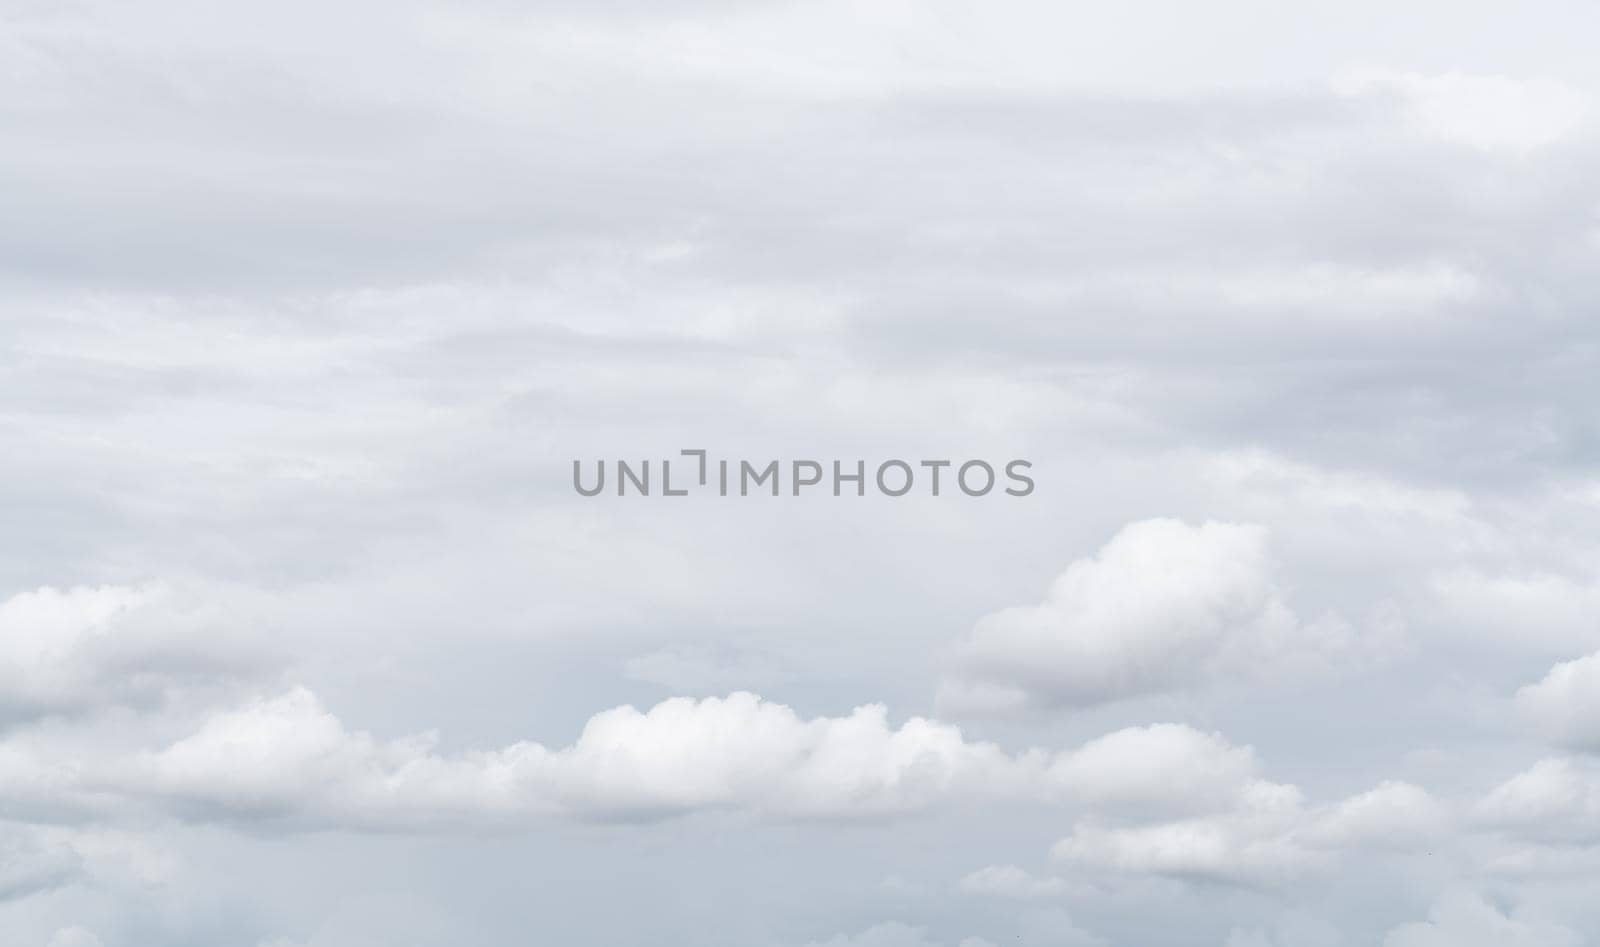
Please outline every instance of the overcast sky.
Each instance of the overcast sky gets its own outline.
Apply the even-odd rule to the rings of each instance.
[[[0,940],[21,947],[1574,947],[1600,943],[1600,62],[1592,3],[1062,3],[408,0],[268,3],[0,0]],[[782,496],[580,497],[571,462],[661,460],[695,447],[730,459],[1032,461],[1031,495]]]

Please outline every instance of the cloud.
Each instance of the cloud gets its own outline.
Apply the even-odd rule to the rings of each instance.
[[[1474,815],[1486,825],[1540,841],[1567,843],[1591,841],[1600,836],[1600,770],[1595,764],[1570,758],[1551,757],[1541,760],[1492,789],[1475,807]]]
[[[1515,698],[1516,707],[1527,718],[1535,723],[1550,740],[1559,745],[1573,749],[1600,752],[1600,651],[1589,656],[1555,665],[1542,680],[1519,689]]]
[[[1577,947],[1586,941],[1576,932],[1546,920],[1524,916],[1517,912],[1505,912],[1475,894],[1455,893],[1442,897],[1431,909],[1428,921],[1406,924],[1390,930],[1383,940],[1383,947]]]
[[[266,932],[308,940],[332,891],[392,884],[396,901],[440,904],[439,943],[514,941],[535,929],[558,941],[800,943],[912,901],[876,884],[887,873],[949,882],[977,865],[1034,865],[1043,845],[1070,832],[1083,847],[1040,874],[1108,879],[1121,894],[1088,909],[1131,945],[1219,939],[1238,918],[1233,898],[1172,892],[1170,876],[1271,884],[1381,941],[1386,906],[1435,884],[1444,861],[1398,864],[1415,845],[1446,842],[1452,871],[1487,873],[1528,834],[1575,850],[1594,837],[1588,761],[1574,756],[1517,795],[1529,823],[1451,822],[1484,749],[1532,762],[1543,752],[1435,693],[1506,694],[1538,677],[1484,647],[1546,648],[1537,669],[1595,650],[1594,502],[1597,335],[1592,15],[1564,6],[1335,5],[1278,16],[1248,4],[944,6],[679,3],[642,17],[636,3],[272,3],[242,17],[218,4],[0,0],[0,206],[3,588],[35,617],[0,627],[0,812],[17,819],[109,821],[183,847],[204,877],[169,908],[111,888],[29,897],[31,945],[80,922],[112,942],[253,943]],[[1036,456],[1041,489],[1025,503],[581,504],[556,462],[704,445],[730,451],[968,451]],[[144,584],[150,576],[234,582],[266,600],[275,642],[313,691],[284,691],[227,640],[242,623],[231,599],[192,612],[187,591]],[[1360,669],[1378,602],[1408,627],[1438,625],[1410,664],[1338,687],[1284,687],[1327,665]],[[1583,695],[1536,683],[1519,705],[1563,748],[1590,748]],[[944,707],[1075,708],[967,729],[910,718],[946,671]],[[341,947],[422,939],[385,904],[328,929],[313,942]],[[1000,916],[1009,906],[952,897],[920,939],[954,943],[962,913]],[[302,828],[454,832],[450,839],[256,838]],[[1327,77],[1381,23],[1387,67]],[[938,666],[939,644],[1006,603],[1036,606],[989,619]],[[1383,781],[1403,758],[1441,795]],[[719,824],[874,819],[869,829]],[[1136,525],[1095,553],[1120,526],[1155,511],[1183,527]],[[1033,588],[1080,556],[1061,594]],[[784,697],[667,701],[748,689]],[[1460,72],[1427,72],[1446,48]],[[674,901],[727,891],[714,908]],[[706,936],[662,930],[687,916]]]
[[[960,890],[972,894],[1014,900],[1030,900],[1047,899],[1061,896],[1068,889],[1065,880],[1060,878],[1036,876],[1017,866],[1006,865],[984,867],[965,876],[959,882]]]
[[[1335,90],[1348,96],[1389,95],[1400,100],[1410,121],[1427,135],[1485,150],[1525,154],[1566,139],[1581,126],[1588,112],[1588,97],[1571,86],[1551,78],[1522,79],[1503,76],[1452,73],[1428,75],[1369,67],[1348,70],[1334,82]]]
[[[677,692],[702,693],[725,690],[736,687],[761,688],[792,678],[774,658],[727,648],[717,648],[706,645],[675,645],[630,658],[624,664],[624,675],[632,680],[656,684]]]
[[[1105,941],[1079,927],[1064,910],[1054,909],[1023,914],[1018,921],[1019,932],[1015,941],[1025,947],[1104,947]],[[805,947],[941,947],[949,942],[934,939],[925,928],[911,926],[895,920],[874,926],[854,935],[837,935],[825,940],[809,942]],[[955,947],[997,947],[993,941],[980,937],[964,937]]]
[[[610,819],[658,818],[704,810],[741,809],[787,818],[885,816],[914,811],[956,795],[1021,793],[1030,773],[1038,780],[1043,764],[1030,757],[1010,757],[992,744],[966,742],[957,728],[916,717],[892,728],[882,705],[863,706],[846,717],[802,719],[789,708],[746,693],[701,700],[669,698],[643,713],[624,706],[592,716],[574,745],[553,750],[532,742],[451,757],[438,755],[431,733],[388,742],[345,727],[311,692],[301,689],[218,714],[192,735],[142,759],[140,777],[148,792],[198,812],[221,817],[366,826],[502,819],[557,815]]]
[[[1483,293],[1482,281],[1473,274],[1446,263],[1436,262],[1424,265],[1379,269],[1360,268],[1321,263],[1286,271],[1268,270],[1225,275],[1208,274],[1214,289],[1225,301],[1243,311],[1260,310],[1275,314],[1287,308],[1314,313],[1325,313],[1348,326],[1364,318],[1393,318],[1396,313],[1424,312],[1472,301]]]
[[[1398,781],[1386,781],[1371,790],[1355,795],[1320,813],[1301,834],[1307,843],[1321,847],[1413,850],[1421,843],[1447,837],[1454,825],[1455,815],[1449,806],[1418,785]]]
[[[0,720],[78,711],[125,702],[151,703],[176,686],[246,676],[259,671],[268,660],[265,650],[245,643],[233,625],[221,621],[216,607],[183,598],[174,590],[159,586],[107,586],[60,589],[49,586],[11,596],[0,604]]]
[[[103,653],[119,630],[119,618],[149,602],[149,593],[138,589],[110,587],[63,590],[45,587],[32,592],[20,593],[0,602],[0,707],[11,713],[36,713],[80,707],[100,699],[103,687],[111,685],[102,669]]]
[[[1283,885],[1310,871],[1331,866],[1339,856],[1362,850],[1412,851],[1446,835],[1452,823],[1444,805],[1416,786],[1392,782],[1329,806],[1309,807],[1297,786],[1254,780],[1242,785],[1234,802],[1214,812],[1176,820],[1110,820],[1100,816],[1083,820],[1051,849],[1054,858],[1078,870],[1160,876],[1187,880],[1270,886]]]
[[[53,745],[48,734],[21,734],[0,741],[0,796],[6,813],[22,818],[32,818],[48,821],[82,819],[105,813],[107,801],[94,786],[86,784],[85,774],[88,767],[77,755],[77,751]]]
[[[742,691],[723,698],[667,698],[644,712],[626,705],[591,716],[574,744],[554,749],[531,741],[448,756],[437,752],[438,735],[428,732],[390,741],[349,729],[308,690],[302,688],[214,714],[186,738],[109,771],[108,783],[198,817],[358,828],[410,828],[556,817],[609,820],[664,818],[704,811],[739,811],[780,819],[889,818],[960,800],[1030,800],[1120,813],[1166,815],[1225,809],[1261,790],[1253,750],[1176,723],[1121,729],[1069,750],[1008,753],[993,743],[967,740],[958,727],[917,716],[892,727],[884,705],[862,705],[846,716],[803,719],[790,708]]]
[[[1193,526],[1170,518],[1136,522],[1123,528],[1093,557],[1076,561],[1052,584],[1042,604],[1005,610],[982,618],[955,651],[956,674],[945,682],[940,700],[955,709],[1079,706],[1200,685],[1224,676],[1267,676],[1329,661],[1351,647],[1353,631],[1335,617],[1304,623],[1288,606],[1267,549],[1267,532],[1259,526],[1214,522]]]
[[[1341,947],[1345,942],[1336,928],[1321,919],[1297,913],[1288,913],[1269,928],[1232,928],[1223,947]]]
[[[1258,767],[1253,748],[1232,745],[1220,733],[1207,734],[1181,724],[1157,724],[1152,726],[1128,728],[1091,740],[1077,750],[1060,756],[1050,767],[1051,779],[1075,800],[1092,807],[1112,807],[1142,811],[1211,811],[1231,804],[1256,775]]]
[[[1027,947],[1106,947],[1107,941],[1079,926],[1065,910],[1058,908],[1025,912],[1019,919],[1019,940]]]
[[[810,942],[806,947],[939,947],[938,942],[929,939],[926,929],[892,921],[879,924],[853,935],[836,935],[826,940]]]
[[[0,825],[0,903],[59,887],[76,879],[83,870],[82,858],[76,850],[45,832],[28,826]]]
[[[258,941],[255,947],[433,947],[451,942],[453,932],[434,904],[401,892],[371,893],[356,890],[341,897],[335,909],[307,936],[275,936]]]
[[[1493,640],[1531,650],[1571,653],[1573,649],[1592,645],[1600,612],[1600,584],[1587,579],[1548,571],[1528,571],[1516,573],[1490,572],[1474,568],[1460,567],[1440,570],[1426,579],[1426,588],[1453,627],[1468,627],[1491,636]]]
[[[102,947],[102,941],[95,933],[83,927],[74,925],[70,927],[59,929],[52,936],[46,947]]]
[[[1054,844],[1051,855],[1064,864],[1083,871],[1152,875],[1199,881],[1221,881],[1252,884],[1279,883],[1302,873],[1321,857],[1301,844],[1293,837],[1305,814],[1299,789],[1283,784],[1259,783],[1251,785],[1234,809],[1217,814],[1174,821],[1120,825],[1096,819],[1080,821],[1069,836]]]

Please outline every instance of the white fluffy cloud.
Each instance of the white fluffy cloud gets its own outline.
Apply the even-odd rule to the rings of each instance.
[[[1237,805],[1227,811],[1180,820],[1123,824],[1096,819],[1080,821],[1069,836],[1054,845],[1052,855],[1067,866],[1086,871],[1157,875],[1184,879],[1259,882],[1290,878],[1311,865],[1318,855],[1301,845],[1294,836],[1305,815],[1302,795],[1294,786],[1259,782],[1249,785]]]
[[[236,626],[215,622],[216,616],[201,603],[185,601],[173,590],[159,586],[103,586],[62,589],[47,587],[14,595],[0,603],[0,717],[67,712],[124,701],[148,702],[180,682],[236,676],[257,668],[265,659],[264,652],[240,640]]]
[[[1308,807],[1300,790],[1291,785],[1252,780],[1239,785],[1235,800],[1216,811],[1181,819],[1124,821],[1095,818],[1080,821],[1069,836],[1055,845],[1051,853],[1066,865],[1093,872],[1106,871],[1252,884],[1280,884],[1317,867],[1329,865],[1341,853],[1361,849],[1411,850],[1443,835],[1451,826],[1446,806],[1418,787],[1402,783],[1388,783],[1330,806]]]
[[[102,666],[119,630],[119,621],[149,601],[150,593],[140,589],[111,587],[62,590],[47,587],[15,595],[0,604],[0,702],[13,711],[44,711],[70,708],[94,701],[104,686]]]
[[[882,704],[859,707],[846,716],[804,719],[788,707],[740,691],[725,698],[670,698],[643,712],[627,705],[595,714],[572,745],[556,749],[526,741],[487,751],[442,756],[431,733],[387,741],[347,727],[308,690],[298,689],[210,716],[196,732],[120,771],[123,784],[181,809],[213,817],[357,827],[398,826],[555,816],[600,819],[655,818],[708,810],[737,810],[780,818],[877,818],[913,812],[956,799],[1030,799],[1133,815],[1170,817],[1235,807],[1241,799],[1263,792],[1253,751],[1183,725],[1163,724],[1118,730],[1071,750],[1009,753],[992,743],[967,740],[956,726],[915,716],[893,727]]]
[[[1373,849],[1411,850],[1432,840],[1447,837],[1454,827],[1455,815],[1450,806],[1419,786],[1401,781],[1387,781],[1370,790],[1355,795],[1317,813],[1301,832],[1301,837],[1307,844],[1325,848],[1363,847]]]
[[[1122,729],[1090,741],[1074,752],[1063,754],[1049,768],[1055,782],[1076,800],[1091,806],[1170,813],[1214,810],[1230,805],[1255,777],[1258,767],[1253,749],[1232,745],[1219,733],[1208,734],[1178,723]]]
[[[1118,532],[1095,556],[1075,562],[1053,583],[1041,605],[1007,609],[983,618],[956,650],[957,673],[945,683],[942,699],[956,709],[1004,709],[1025,706],[1085,705],[1198,684],[1224,674],[1264,675],[1324,662],[1352,648],[1353,630],[1336,617],[1304,622],[1289,608],[1268,552],[1266,531],[1259,526],[1214,522],[1193,526],[1174,519],[1136,521]]]
[[[1576,759],[1554,757],[1544,759],[1495,787],[1476,806],[1475,815],[1487,825],[1537,840],[1564,842],[1591,842],[1600,834],[1600,768],[1593,763]]]
[[[1600,856],[1587,760],[1546,765],[1461,827],[1445,803],[1488,788],[1464,773],[1532,748],[1452,694],[1505,694],[1534,678],[1489,648],[1543,649],[1537,668],[1596,650],[1594,405],[1598,388],[1593,13],[1577,4],[1049,4],[606,2],[265,4],[0,0],[0,342],[3,544],[0,605],[0,815],[43,822],[94,819],[177,846],[205,880],[169,903],[95,880],[5,903],[0,931],[29,911],[28,946],[82,922],[110,945],[496,943],[795,944],[895,916],[927,929],[872,934],[922,947],[978,932],[1012,947],[1017,931],[982,924],[1044,905],[927,896],[985,864],[990,891],[1067,889],[1055,903],[1143,947],[1220,941],[1263,898],[1198,896],[1153,906],[1175,877],[1273,882],[1373,943],[1448,871],[1489,873],[1530,835]],[[744,455],[1030,456],[1040,477],[1033,497],[619,503],[573,496],[563,463],[696,447]],[[1521,704],[1565,748],[1589,747],[1584,693],[1543,682]],[[945,675],[947,707],[1057,708],[973,730],[854,704],[881,699],[917,712]],[[216,678],[259,667],[227,639],[245,623],[267,628],[304,692],[253,676],[243,692]],[[1413,629],[1419,651],[1336,689],[1300,669],[1363,670],[1376,624]],[[249,590],[266,621],[140,584],[150,577]],[[365,884],[391,887],[392,902],[322,923]],[[1376,50],[1390,66],[1332,77],[1354,49]],[[1090,941],[1066,921],[1031,932],[1041,946]],[[916,815],[868,828],[760,823]],[[1069,858],[1039,868],[1046,844],[1070,832]],[[666,701],[747,689],[785,697]],[[450,838],[392,840],[373,830],[452,832]],[[1266,927],[1272,947],[1323,947]],[[395,901],[438,912],[428,932]]]
[[[1515,696],[1519,711],[1540,727],[1552,742],[1574,749],[1600,751],[1600,652],[1583,658],[1555,665],[1541,681],[1521,688]]]
[[[197,733],[143,759],[143,778],[150,792],[182,804],[233,816],[361,824],[485,819],[560,814],[602,818],[660,817],[706,809],[744,809],[786,817],[845,817],[909,812],[954,795],[1014,793],[1037,788],[1045,768],[1041,759],[1009,756],[992,744],[967,742],[956,728],[917,717],[891,728],[883,706],[864,706],[845,717],[803,719],[787,707],[744,693],[702,700],[671,698],[644,712],[623,706],[592,717],[575,743],[559,750],[521,742],[497,750],[447,757],[436,754],[431,734],[387,742],[347,728],[304,689],[214,716]]]

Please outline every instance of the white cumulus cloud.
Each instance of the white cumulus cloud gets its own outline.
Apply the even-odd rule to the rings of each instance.
[[[1329,806],[1309,806],[1297,786],[1256,779],[1240,785],[1232,804],[1214,811],[1175,820],[1118,820],[1097,816],[1083,819],[1052,850],[1053,855],[1068,866],[1092,872],[1111,872],[1258,885],[1278,884],[1331,863],[1342,854],[1358,850],[1414,850],[1442,836],[1451,827],[1447,807],[1417,786],[1391,782]]]
[[[1579,659],[1555,665],[1541,681],[1521,688],[1516,694],[1516,703],[1520,711],[1543,730],[1554,743],[1574,749],[1600,751],[1600,652]]]
[[[263,663],[266,653],[243,642],[231,627],[212,625],[215,616],[205,602],[189,601],[170,588],[154,586],[47,587],[14,595],[0,603],[0,716],[25,717],[78,710],[121,702],[149,702],[180,682],[241,675]]]
[[[1593,839],[1600,834],[1600,767],[1572,758],[1552,757],[1541,760],[1492,789],[1476,806],[1475,815],[1487,825],[1537,840],[1568,842]]]
[[[100,768],[99,787],[119,789],[202,819],[246,820],[291,827],[424,828],[451,823],[500,822],[545,817],[615,820],[661,818],[709,810],[739,811],[781,819],[881,818],[916,812],[955,800],[1032,800],[1142,818],[1164,818],[1235,809],[1263,788],[1252,749],[1177,723],[1125,728],[1071,749],[1006,751],[995,744],[967,739],[958,727],[918,716],[893,726],[883,705],[864,705],[843,716],[803,718],[790,708],[741,691],[724,698],[670,698],[644,711],[626,705],[595,714],[572,744],[557,749],[526,741],[488,750],[443,754],[432,732],[388,740],[348,727],[309,690],[301,688],[213,714],[187,737],[114,766]]]
[[[1354,631],[1336,617],[1304,622],[1289,607],[1268,550],[1266,530],[1254,525],[1208,522],[1195,526],[1172,519],[1153,519],[1126,525],[1095,556],[1076,561],[1053,582],[1042,604],[1007,609],[981,619],[955,652],[956,672],[943,684],[942,701],[957,709],[1008,709],[1023,706],[1085,705],[1195,685],[1226,674],[1261,674],[1324,663],[1352,646]]]
[[[194,734],[144,758],[141,777],[149,791],[182,805],[230,816],[362,824],[565,814],[601,818],[662,817],[705,809],[744,809],[787,817],[886,815],[918,809],[951,795],[1022,791],[1029,773],[1043,774],[1042,760],[1009,756],[992,744],[967,742],[957,728],[916,717],[892,728],[882,705],[863,706],[844,717],[803,719],[789,708],[746,693],[702,700],[671,698],[644,712],[623,706],[592,716],[575,743],[559,750],[528,742],[456,756],[440,756],[430,733],[388,741],[348,728],[309,691],[299,689],[213,716]]]

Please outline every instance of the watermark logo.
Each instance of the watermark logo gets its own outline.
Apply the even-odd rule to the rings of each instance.
[[[800,459],[753,462],[747,459],[713,459],[705,449],[685,449],[674,459],[572,461],[572,484],[577,493],[590,498],[602,495],[678,497],[713,492],[718,496],[799,496],[812,493],[865,496],[869,490],[893,498],[915,493],[928,496],[956,495],[980,497],[992,494],[1024,498],[1035,491],[1031,462],[1020,458],[994,464],[980,458],[961,461],[946,459],[888,459],[880,462]]]

